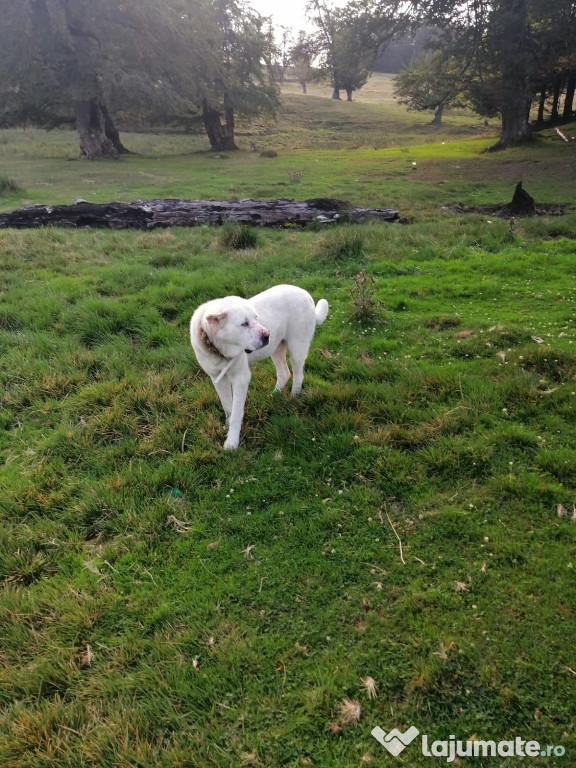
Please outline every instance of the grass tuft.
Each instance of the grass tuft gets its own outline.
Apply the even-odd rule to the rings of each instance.
[[[4,176],[0,176],[0,196],[9,196],[22,193],[23,191],[15,180]]]
[[[238,224],[228,223],[223,226],[218,238],[218,242],[221,247],[233,250],[243,250],[256,248],[259,243],[259,238],[257,230],[252,226],[245,224]]]
[[[336,262],[346,260],[357,260],[362,259],[366,255],[364,251],[366,241],[366,237],[359,227],[343,226],[336,226],[332,229],[328,230],[318,241],[317,248],[317,253],[320,259],[326,262]]]

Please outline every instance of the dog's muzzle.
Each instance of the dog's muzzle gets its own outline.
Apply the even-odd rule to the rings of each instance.
[[[259,349],[268,345],[269,341],[269,334],[265,335],[261,335],[260,340],[260,346],[256,348]],[[257,350],[251,350],[245,349],[245,352],[248,354]]]

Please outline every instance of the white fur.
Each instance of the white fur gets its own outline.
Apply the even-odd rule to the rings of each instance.
[[[328,312],[328,303],[322,298],[315,307],[312,297],[303,289],[289,285],[277,285],[249,299],[232,296],[207,302],[196,309],[190,321],[190,339],[200,365],[211,378],[223,406],[229,428],[224,448],[231,451],[238,447],[245,402],[251,377],[250,364],[266,357],[272,357],[277,373],[276,390],[282,390],[291,375],[286,360],[286,352],[290,355],[293,371],[292,396],[301,392],[305,362],[316,326],[324,321]]]

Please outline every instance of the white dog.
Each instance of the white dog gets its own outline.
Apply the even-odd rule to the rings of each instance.
[[[290,285],[278,285],[249,299],[233,296],[209,301],[197,308],[191,319],[190,326],[191,343],[201,367],[211,378],[221,401],[229,428],[223,449],[234,450],[238,447],[245,402],[251,375],[249,365],[271,355],[275,365],[277,375],[276,390],[282,390],[291,375],[286,360],[286,352],[290,355],[293,372],[292,396],[301,392],[305,362],[316,326],[325,320],[329,307],[327,301],[321,298],[315,306],[312,297],[303,289]]]

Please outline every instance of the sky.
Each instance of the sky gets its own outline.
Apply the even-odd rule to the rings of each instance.
[[[265,16],[273,16],[273,21],[275,26],[285,26],[292,29],[296,32],[300,29],[304,29],[310,25],[306,22],[305,9],[307,0],[251,0],[250,5],[261,14]]]

